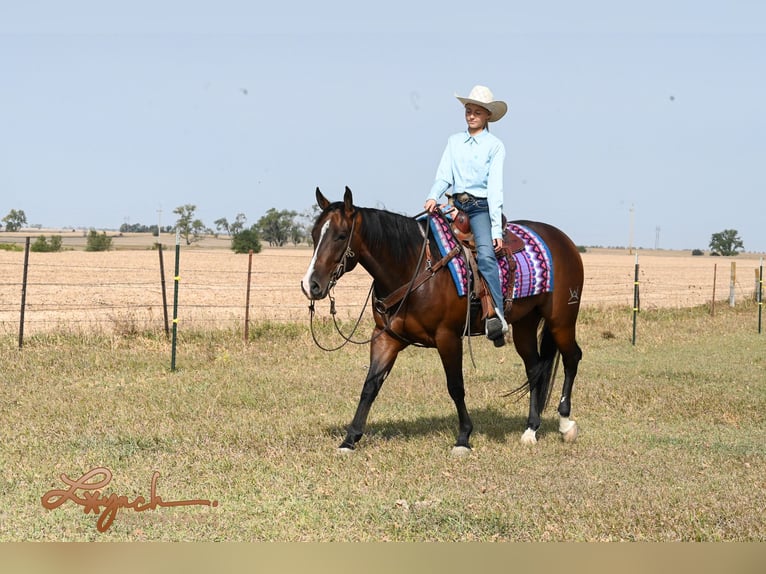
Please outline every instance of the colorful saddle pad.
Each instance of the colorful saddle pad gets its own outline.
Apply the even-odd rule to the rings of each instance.
[[[513,254],[516,264],[513,299],[522,298],[553,291],[553,276],[552,259],[549,249],[540,236],[528,227],[508,222],[507,229],[521,238],[524,244],[524,250]],[[503,257],[499,262],[503,287],[504,296],[508,298],[509,280],[509,264]]]
[[[521,238],[524,243],[524,249],[512,255],[516,262],[512,298],[517,299],[553,291],[553,274],[551,254],[546,244],[535,232],[528,227],[508,222],[507,229]],[[443,256],[458,244],[450,228],[450,224],[442,214],[434,212],[429,219],[432,232]],[[459,295],[464,296],[468,291],[468,281],[470,272],[464,258],[459,256],[452,259],[448,265]],[[498,262],[502,283],[504,297],[509,298],[510,282],[510,266],[506,258],[501,258]]]
[[[440,212],[434,211],[429,218],[430,227],[438,245],[440,253],[442,257],[454,248],[458,243],[445,216]],[[461,256],[455,256],[446,264],[453,278],[459,296],[463,296],[467,294],[469,271],[465,259]]]

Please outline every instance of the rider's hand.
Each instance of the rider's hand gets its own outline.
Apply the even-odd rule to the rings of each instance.
[[[424,208],[428,213],[432,213],[436,208],[437,204],[436,200],[432,199],[428,199],[424,204]]]

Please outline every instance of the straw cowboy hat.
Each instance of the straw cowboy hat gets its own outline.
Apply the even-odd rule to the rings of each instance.
[[[467,97],[461,97],[455,94],[458,100],[464,105],[471,103],[483,107],[488,110],[491,114],[488,121],[495,122],[502,118],[507,111],[507,104],[503,101],[494,101],[494,97],[490,89],[484,86],[475,85]]]

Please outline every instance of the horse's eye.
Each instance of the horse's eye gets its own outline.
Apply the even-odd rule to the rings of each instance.
[[[336,238],[337,241],[344,241],[347,239],[347,235],[344,233],[340,233]]]

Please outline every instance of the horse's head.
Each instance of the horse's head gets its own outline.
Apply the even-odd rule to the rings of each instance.
[[[332,203],[322,194],[319,188],[315,189],[317,202],[322,211],[314,225],[312,232],[314,247],[313,256],[307,271],[301,282],[302,292],[311,300],[323,299],[341,276],[355,267],[358,260],[354,251],[353,245],[356,239],[356,228],[357,210],[353,205],[351,189],[346,187],[343,201]]]

